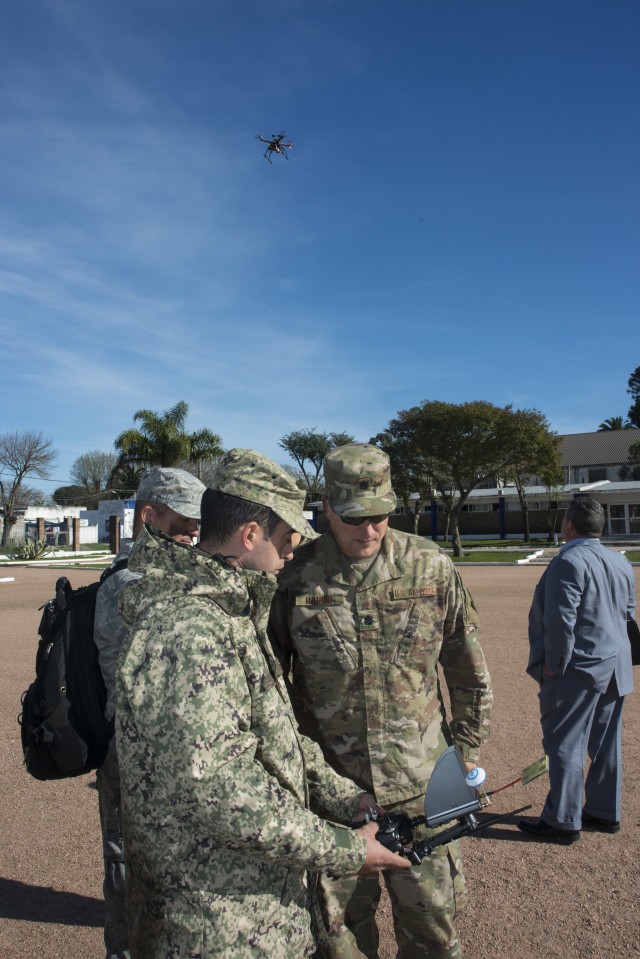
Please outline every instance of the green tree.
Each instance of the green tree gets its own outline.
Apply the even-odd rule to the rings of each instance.
[[[628,417],[632,427],[636,428],[640,428],[640,365],[632,373],[628,381],[628,387],[627,392],[632,396],[633,402],[628,412]]]
[[[84,486],[74,484],[59,487],[53,492],[52,497],[54,504],[62,506],[78,506],[87,509],[92,509],[94,505],[87,505],[93,501],[93,494],[89,494]]]
[[[523,537],[525,542],[530,542],[530,533],[527,494],[527,487],[535,476],[562,474],[559,446],[561,439],[552,432],[545,416],[537,410],[512,410],[507,406],[504,411],[506,419],[504,434],[505,438],[504,454],[507,461],[500,476],[507,482],[513,482],[517,491],[523,518]]]
[[[140,467],[157,466],[176,467],[181,460],[193,463],[218,457],[224,452],[219,436],[206,428],[192,433],[187,432],[185,426],[189,408],[187,403],[180,401],[172,408],[160,414],[150,410],[140,410],[134,414],[134,422],[140,423],[140,428],[127,429],[117,437],[114,444],[116,450],[119,455],[116,470],[126,465],[134,465]]]
[[[135,496],[141,478],[145,470],[145,466],[132,463],[119,463],[118,461],[109,479],[108,487],[113,498],[125,500],[129,499]]]
[[[48,478],[57,456],[51,440],[44,438],[41,433],[32,431],[0,433],[0,513],[3,519],[1,546],[8,545],[12,528],[18,520],[18,509],[28,505],[35,497],[37,493],[25,486],[24,481],[27,476],[36,476],[42,479]]]
[[[557,462],[551,459],[549,461],[540,472],[540,477],[547,490],[548,504],[547,510],[548,522],[548,541],[552,542],[557,529],[557,519],[559,511],[559,503],[563,485],[564,485],[564,474],[562,465],[558,458]]]
[[[403,504],[407,515],[412,516],[414,533],[418,535],[420,514],[424,504],[431,501],[435,492],[428,465],[428,461],[412,440],[410,430],[405,429],[405,425],[399,418],[390,422],[387,430],[371,438],[370,442],[383,450],[389,455],[390,461],[393,489]]]
[[[545,417],[537,410],[514,411],[511,406],[499,407],[484,401],[453,404],[426,400],[420,405],[400,413],[374,441],[389,453],[394,471],[394,487],[404,501],[417,492],[421,503],[430,498],[434,489],[443,503],[450,523],[453,549],[456,556],[462,555],[459,527],[459,515],[473,489],[501,477],[516,482],[526,522],[526,481],[535,474],[558,465],[557,440],[550,431]]]
[[[634,428],[629,420],[625,420],[622,416],[614,416],[616,417],[611,417],[603,421],[598,427],[598,431],[605,431],[624,430]]]
[[[629,481],[640,480],[640,441],[634,443],[629,447],[627,463],[622,466],[619,472],[620,481]]]
[[[316,501],[322,496],[323,486],[320,476],[325,455],[333,448],[354,442],[354,437],[346,433],[318,433],[316,428],[292,431],[278,440],[278,445],[289,454],[296,464],[304,487],[307,492],[307,503]]]
[[[425,401],[421,405],[399,413],[384,432],[401,441],[403,447],[413,446],[414,463],[421,462],[426,474],[443,502],[451,524],[451,536],[454,554],[461,557],[462,551],[459,529],[459,515],[472,490],[489,480],[500,476],[510,461],[506,454],[509,420],[506,413],[511,413],[511,408],[503,409],[484,401],[475,401],[457,405],[438,401]]]

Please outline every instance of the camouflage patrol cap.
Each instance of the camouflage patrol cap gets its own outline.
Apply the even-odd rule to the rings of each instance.
[[[316,538],[317,534],[303,516],[305,492],[297,487],[294,479],[286,470],[268,458],[252,449],[235,448],[227,452],[218,463],[211,485],[212,489],[270,508],[276,515],[293,529],[307,539]]]
[[[335,448],[327,453],[324,459],[325,494],[333,511],[339,515],[358,516],[374,516],[391,512],[395,509],[397,500],[391,484],[390,459],[385,452],[373,445],[362,443],[355,443]]]
[[[202,482],[189,472],[179,468],[157,467],[151,467],[143,473],[137,492],[137,499],[151,503],[164,504],[182,516],[200,521],[201,515],[201,503],[202,495],[206,487]]]

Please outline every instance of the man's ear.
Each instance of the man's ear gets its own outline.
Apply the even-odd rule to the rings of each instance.
[[[152,505],[148,504],[141,509],[140,516],[142,523],[151,523],[151,518],[150,518],[154,511]]]
[[[240,530],[242,545],[245,551],[249,552],[253,550],[259,537],[260,526],[256,521],[251,521],[243,525]]]

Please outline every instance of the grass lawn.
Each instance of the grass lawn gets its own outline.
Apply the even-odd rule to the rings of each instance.
[[[510,550],[517,549],[533,550],[547,547],[553,544],[541,539],[532,540],[528,544],[524,540],[514,539],[489,539],[469,540],[462,538],[462,545],[464,550],[477,548],[481,549],[492,548],[497,548]],[[443,548],[451,548],[452,544],[450,539],[444,541],[441,537],[436,542]]]
[[[454,563],[473,563],[484,562],[507,563],[514,563],[518,560],[524,559],[534,550],[520,550],[516,551],[504,550],[483,550],[478,549],[468,552],[465,549],[465,555],[461,557],[456,557],[450,554]]]
[[[640,563],[640,550],[629,550],[625,552],[625,555],[630,562]]]

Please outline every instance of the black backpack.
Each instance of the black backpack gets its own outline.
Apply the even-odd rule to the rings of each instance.
[[[52,780],[82,775],[102,765],[114,730],[114,719],[107,721],[104,715],[107,693],[99,664],[97,648],[93,639],[96,598],[99,587],[110,575],[127,566],[127,557],[104,571],[99,581],[73,591],[67,577],[60,577],[56,583],[56,595],[44,605],[38,633],[40,637],[36,658],[36,678],[22,696],[22,712],[19,718],[25,766],[30,775],[39,780]]]

